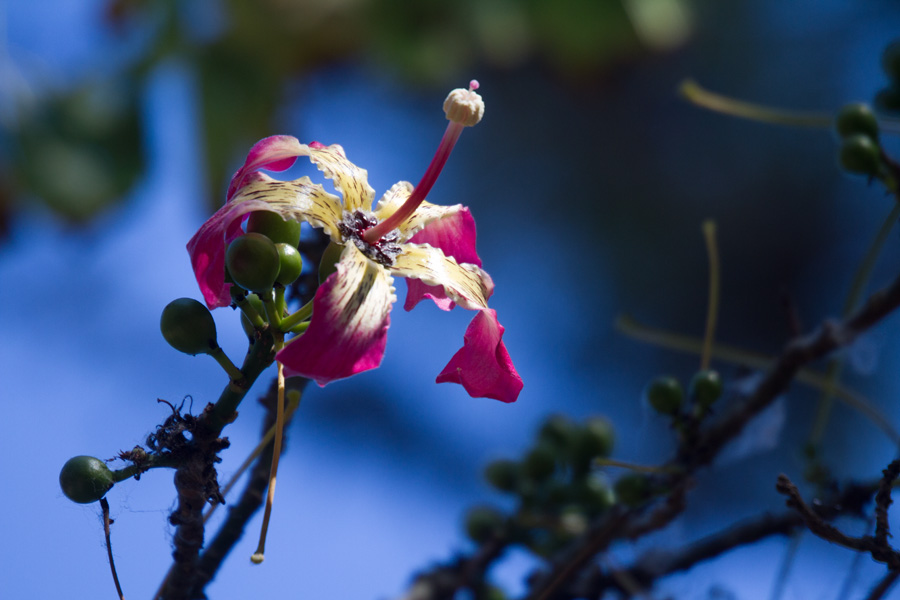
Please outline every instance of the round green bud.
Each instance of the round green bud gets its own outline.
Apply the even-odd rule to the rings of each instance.
[[[835,125],[838,133],[841,137],[845,138],[852,135],[859,134],[867,135],[873,139],[877,139],[879,134],[879,128],[877,120],[869,105],[862,103],[852,103],[844,106],[838,113],[835,120]]]
[[[586,510],[592,515],[597,515],[605,511],[615,504],[616,498],[615,493],[604,477],[590,475],[585,481],[579,492],[583,504]]]
[[[614,487],[615,495],[618,502],[630,507],[635,507],[644,503],[651,495],[650,485],[646,476],[638,473],[629,473],[622,476],[615,482]]]
[[[544,443],[538,443],[525,457],[522,463],[522,471],[524,475],[538,483],[542,482],[549,478],[554,472],[556,468],[556,453],[552,447]]]
[[[101,499],[115,483],[112,472],[102,460],[89,456],[81,455],[69,459],[64,465],[59,476],[60,487],[67,498],[77,503],[90,503]]]
[[[160,325],[161,332],[166,340],[172,347],[181,352],[192,355],[207,353],[218,347],[216,328],[213,318],[206,306],[191,298],[179,298],[169,303],[164,309],[161,316]]]
[[[678,413],[683,402],[684,394],[681,383],[675,378],[667,376],[663,376],[655,379],[650,383],[645,392],[646,398],[651,407],[659,413],[665,415],[674,415]]]
[[[300,275],[302,271],[303,262],[300,253],[295,247],[285,243],[277,243],[275,244],[279,257],[279,263],[280,267],[276,280],[280,285],[286,286],[294,282]]]
[[[875,104],[880,110],[888,112],[900,112],[900,83],[895,83],[880,90],[876,95],[875,100]]]
[[[251,294],[246,295],[246,299],[257,312],[265,318],[265,309],[262,300],[255,294]],[[241,314],[241,324],[244,331],[249,338],[253,338],[255,329],[251,322],[242,311]]]
[[[344,246],[331,241],[323,253],[319,266],[318,273],[319,284],[321,284],[332,274],[338,270],[336,266],[343,252]]]
[[[476,506],[469,510],[466,516],[465,523],[465,528],[468,535],[473,541],[479,544],[486,542],[498,534],[504,525],[505,519],[502,513],[493,507],[485,506]]]
[[[866,135],[858,134],[844,138],[841,145],[839,157],[841,166],[849,172],[872,176],[877,175],[881,168],[880,146],[872,138]]]
[[[575,436],[578,429],[577,425],[569,418],[563,415],[551,415],[543,424],[540,429],[538,436],[539,441],[559,450],[565,449],[570,446]]]
[[[259,233],[265,235],[274,243],[284,243],[292,246],[296,248],[298,246],[301,233],[301,223],[291,219],[285,220],[279,213],[268,211],[256,211],[251,213],[247,223],[247,232]]]
[[[249,291],[260,292],[270,289],[276,280],[280,266],[279,255],[274,243],[267,236],[257,233],[248,233],[233,240],[227,249],[225,258],[226,266],[236,284]]]
[[[709,369],[698,371],[694,376],[690,384],[689,393],[692,400],[698,405],[704,408],[708,408],[722,395],[723,389],[723,385],[719,372]]]
[[[588,467],[594,458],[609,456],[612,452],[615,439],[614,429],[610,421],[602,417],[590,417],[585,423],[575,434],[572,447],[573,459],[577,465],[586,464]]]
[[[510,492],[516,490],[520,479],[520,469],[519,464],[515,461],[507,459],[501,459],[490,462],[485,468],[484,475],[489,484],[501,491]]]
[[[900,39],[889,44],[882,53],[881,62],[882,67],[886,75],[894,82],[900,82]]]

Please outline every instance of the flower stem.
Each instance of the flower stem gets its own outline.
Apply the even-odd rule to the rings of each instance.
[[[301,324],[311,316],[313,311],[313,302],[312,300],[287,317],[281,320],[280,327],[281,331],[285,332],[292,331],[297,326]]]
[[[267,532],[273,505],[277,471],[281,452],[285,414],[284,401],[285,397],[283,365],[278,362],[278,391],[276,405],[276,418],[273,451],[268,490],[263,520],[260,533],[260,538],[256,552],[251,556],[251,560],[255,565],[264,562],[264,551]]]
[[[234,365],[234,364],[220,347],[216,347],[215,349],[210,351],[209,355],[216,360],[225,371],[231,381],[239,381],[245,376],[240,369]]]
[[[701,371],[709,368],[718,313],[719,301],[720,273],[718,249],[716,239],[716,225],[714,220],[705,220],[702,226],[703,233],[706,243],[709,265],[709,278],[708,305],[703,350],[701,357]]]
[[[365,232],[362,237],[369,243],[374,243],[387,233],[395,229],[411,216],[429,193],[446,163],[465,126],[460,123],[450,121],[433,159],[429,165],[419,183],[413,190],[410,196],[396,212],[380,223]]]
[[[784,110],[742,101],[731,98],[708,91],[692,80],[688,79],[682,82],[679,88],[680,94],[691,103],[709,110],[737,117],[765,123],[798,127],[823,128],[830,128],[833,123],[833,115],[825,113],[814,113]]]

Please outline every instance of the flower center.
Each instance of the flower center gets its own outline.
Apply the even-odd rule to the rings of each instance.
[[[390,267],[394,264],[396,256],[403,250],[399,242],[400,232],[394,228],[371,243],[364,239],[365,231],[378,224],[378,220],[373,213],[359,209],[352,212],[344,212],[342,219],[338,225],[338,229],[345,241],[350,241],[368,258],[386,267]]]

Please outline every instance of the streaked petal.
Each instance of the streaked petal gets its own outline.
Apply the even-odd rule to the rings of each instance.
[[[488,274],[473,264],[459,263],[454,259],[445,255],[441,250],[426,244],[421,245],[409,243],[403,245],[403,251],[396,257],[394,265],[390,269],[392,274],[418,280],[429,286],[440,286],[447,298],[467,309],[474,310],[487,308],[488,299],[493,291],[493,282]]]
[[[339,241],[336,223],[341,219],[342,210],[339,199],[305,177],[292,181],[278,181],[256,172],[251,178],[252,182],[242,187],[234,198],[212,215],[200,228],[187,244],[194,273],[207,304],[211,308],[229,305],[231,301],[229,287],[224,280],[225,271],[224,260],[227,244],[241,233],[242,216],[254,211],[266,210],[280,214],[283,218],[309,222],[314,226],[323,228],[334,240]]]
[[[468,263],[480,267],[482,263],[475,250],[476,232],[475,223],[468,208],[459,205],[452,207],[438,207],[456,210],[448,210],[444,216],[430,222],[409,241],[413,244],[426,244],[439,249],[447,256],[454,258],[459,263]],[[425,298],[431,298],[441,310],[451,310],[455,304],[444,292],[443,287],[428,285],[419,280],[407,279],[408,291],[404,307],[408,311]]]
[[[232,177],[225,200],[230,200],[239,189],[248,183],[249,176],[261,169],[272,171],[282,171],[291,167],[299,156],[304,154],[307,147],[299,142],[296,137],[285,135],[276,135],[262,139],[253,146],[249,152],[244,164]]]
[[[462,205],[445,206],[432,204],[424,200],[413,214],[400,226],[401,241],[408,241],[430,223],[439,220],[443,220],[463,212],[468,213],[468,209]],[[379,201],[373,212],[379,221],[383,221],[395,213],[409,197],[413,189],[413,185],[405,181],[400,181],[390,188]],[[469,214],[468,218],[471,222],[472,235],[474,240],[474,222]],[[465,259],[459,262],[470,262]]]
[[[314,299],[312,320],[306,332],[288,343],[275,358],[284,365],[287,375],[300,375],[313,379],[320,385],[377,367],[380,363],[384,353],[391,306],[394,300],[392,280],[384,268],[368,259],[352,245],[348,244],[343,251],[336,270],[318,289]]]
[[[345,209],[350,212],[360,208],[370,210],[375,194],[374,190],[368,183],[366,170],[356,166],[346,158],[343,148],[339,145],[324,146],[317,143],[312,143],[307,147],[310,160],[321,170],[326,177],[332,179],[335,186],[343,195]]]
[[[478,312],[468,327],[464,337],[464,345],[453,357],[436,379],[437,383],[451,382],[461,384],[471,397],[486,397],[509,403],[515,401],[523,387],[523,383],[513,364],[502,340],[504,329],[499,323],[494,309],[485,309]]]

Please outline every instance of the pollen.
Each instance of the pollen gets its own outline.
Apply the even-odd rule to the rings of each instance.
[[[399,242],[400,234],[397,229],[392,230],[372,243],[365,240],[363,236],[367,230],[378,224],[378,219],[369,211],[357,210],[351,213],[345,212],[342,219],[338,224],[338,229],[345,242],[351,242],[368,258],[386,267],[390,267],[394,264],[396,256],[403,250]]]

